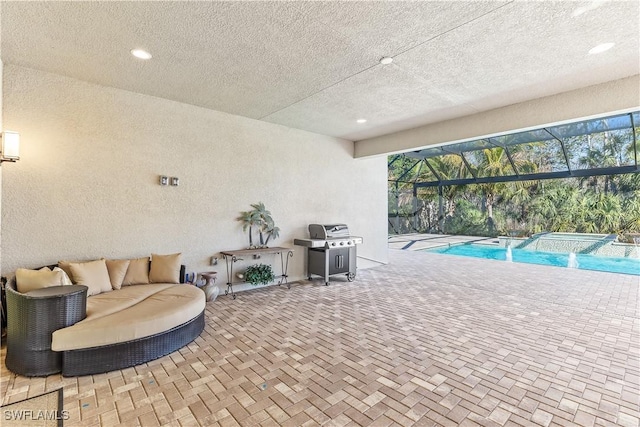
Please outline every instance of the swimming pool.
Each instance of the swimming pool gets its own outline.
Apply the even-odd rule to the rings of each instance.
[[[583,254],[576,254],[578,269],[594,270],[635,275],[640,276],[640,259],[634,258],[622,258],[606,257]],[[462,244],[449,247],[444,247],[424,250],[425,252],[446,254],[498,260],[506,260],[506,249],[502,247],[491,246],[472,244]],[[512,249],[512,258],[514,262],[567,267],[569,260],[569,254],[527,250],[521,249]]]

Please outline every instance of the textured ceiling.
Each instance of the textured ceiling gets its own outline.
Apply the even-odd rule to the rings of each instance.
[[[600,83],[640,73],[640,1],[624,1],[513,1],[330,2],[143,2],[2,2],[2,58],[4,62],[70,76],[87,81],[147,94],[323,134],[359,140]],[[131,48],[149,49],[154,59],[145,62],[131,57]],[[603,42],[616,42],[614,48],[597,56],[586,53],[593,47]],[[380,65],[378,60],[385,55],[395,58],[391,65]],[[368,118],[368,123],[356,124],[358,118]]]

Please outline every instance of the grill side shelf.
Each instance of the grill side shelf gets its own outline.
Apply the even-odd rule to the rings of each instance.
[[[294,245],[313,248],[321,248],[326,246],[326,240],[322,239],[294,239]]]

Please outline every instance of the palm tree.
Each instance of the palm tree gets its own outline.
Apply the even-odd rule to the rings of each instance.
[[[266,209],[264,203],[260,202],[255,204],[251,204],[252,209],[251,211],[241,212],[241,216],[236,219],[243,222],[243,230],[249,229],[249,235],[250,247],[253,247],[252,236],[252,227],[258,227],[260,246],[265,246],[271,238],[275,239],[279,236],[280,228],[276,227],[270,211]]]
[[[267,238],[264,244],[267,245],[269,241],[272,237],[275,239],[279,237],[279,235],[280,229],[271,222],[270,226],[265,230],[267,234]]]
[[[511,205],[512,211],[516,221],[521,224],[527,220],[528,205],[532,198],[532,192],[533,184],[527,181],[523,182],[517,182],[507,183],[504,188],[504,199],[508,201]]]
[[[505,150],[499,146],[495,148],[481,150],[483,154],[478,170],[482,171],[483,175],[492,177],[510,175],[515,174],[509,162]],[[490,233],[495,233],[496,228],[493,213],[493,207],[506,190],[506,185],[503,183],[485,183],[478,186],[479,190],[484,199],[487,213],[487,225]]]
[[[237,219],[237,220],[242,222],[243,231],[249,231],[249,248],[253,247],[252,234],[252,227],[258,224],[260,220],[259,216],[256,215],[254,211],[243,211]]]
[[[430,164],[436,172],[441,180],[448,180],[471,177],[471,175],[460,156],[452,155],[445,155],[443,156],[435,157],[428,160]],[[464,186],[458,185],[442,186],[442,194],[446,207],[446,212],[445,217],[448,218],[455,216],[456,200],[460,192],[464,190]]]
[[[264,238],[263,233],[264,233],[269,222],[273,223],[270,211],[268,211],[263,203],[261,202],[255,204],[250,204],[253,208],[253,213],[258,219],[258,228],[259,234],[260,246],[264,246]]]
[[[478,169],[483,176],[489,176],[493,177],[514,175],[518,173],[535,173],[541,167],[530,159],[530,148],[544,148],[543,144],[536,143],[530,144],[518,144],[510,145],[508,150],[502,147],[498,147],[482,150],[482,156]],[[495,223],[493,215],[493,206],[501,200],[507,200],[521,206],[520,213],[520,221],[524,221],[526,216],[526,206],[531,198],[531,192],[536,182],[532,181],[519,181],[512,183],[487,183],[479,185],[480,193],[484,199],[487,212],[487,223],[490,233],[495,233]],[[545,157],[542,152],[538,157]]]
[[[622,207],[618,197],[609,193],[598,193],[593,199],[592,211],[594,218],[594,223],[597,224],[600,232],[611,233],[618,233],[621,231],[620,220],[622,216]]]
[[[633,196],[625,198],[622,203],[622,208],[623,216],[621,222],[621,231],[626,233],[633,232],[637,233],[640,232],[640,191],[638,196]]]

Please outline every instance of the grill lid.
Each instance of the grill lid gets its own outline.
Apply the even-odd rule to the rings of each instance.
[[[349,230],[347,224],[310,224],[308,228],[311,239],[327,239],[334,238],[349,237]]]

